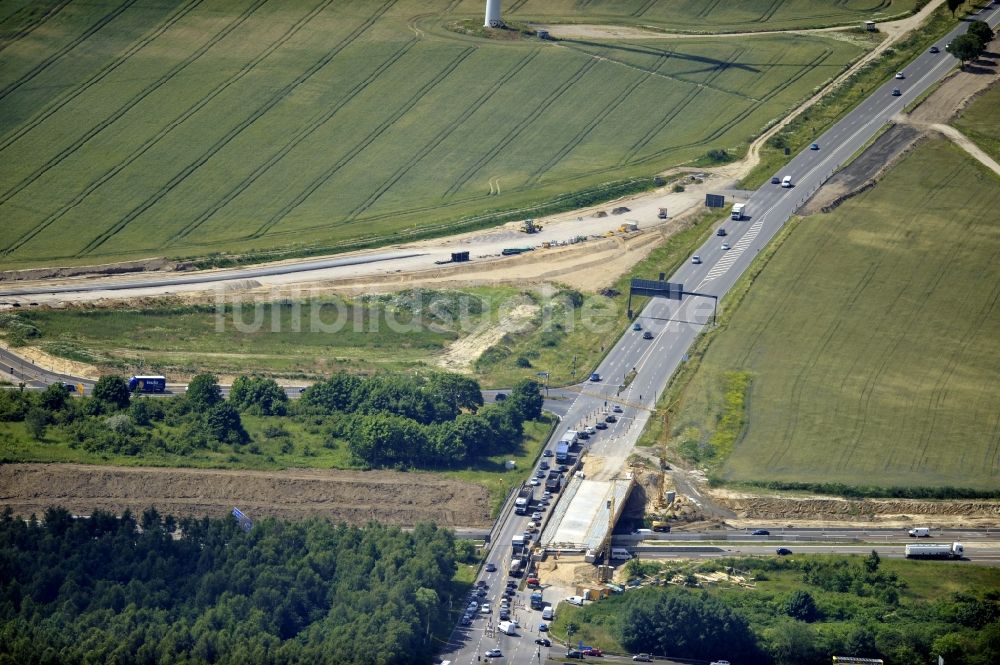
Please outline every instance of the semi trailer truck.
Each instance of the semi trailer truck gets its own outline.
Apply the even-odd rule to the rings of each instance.
[[[905,546],[905,558],[911,558],[952,559],[961,559],[964,555],[964,546],[958,542],[954,542],[950,544],[944,543],[931,543],[911,544]]]

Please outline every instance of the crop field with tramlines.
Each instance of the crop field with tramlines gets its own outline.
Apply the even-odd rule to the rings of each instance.
[[[988,212],[1000,206],[1000,180],[946,140],[927,140],[894,167],[876,187],[848,201],[829,214],[808,216],[797,223],[755,280],[724,330],[712,339],[698,369],[683,392],[671,426],[678,449],[695,452],[712,441],[729,403],[743,402],[742,430],[737,420],[735,444],[718,466],[718,474],[729,481],[831,483],[888,487],[951,487],[995,490],[1000,484],[1000,255],[1000,222]],[[732,399],[733,379],[742,377],[744,394]]]
[[[517,34],[511,39],[484,39],[448,29],[462,20],[481,20],[482,3],[429,0],[187,0],[165,3],[138,0],[5,0],[0,12],[0,268],[61,264],[95,264],[149,256],[192,257],[213,253],[329,251],[489,223],[489,215],[701,159],[713,148],[737,152],[769,122],[780,116],[859,55],[860,47],[821,33],[604,42],[599,40],[546,42]],[[737,25],[752,13],[787,28],[823,7],[844,20],[868,16],[888,2],[749,1],[712,4],[705,17]],[[636,6],[620,19],[670,26],[674,7],[680,23],[698,2],[659,3],[557,2],[554,7],[579,19],[605,20],[610,7]],[[542,2],[508,2],[511,18],[528,17]]]
[[[811,28],[904,16],[921,3],[916,0],[513,0],[503,3],[505,17],[515,20],[524,20],[638,24],[680,32],[743,32],[767,30]],[[485,3],[480,0],[463,0],[457,7],[462,11],[474,13]]]

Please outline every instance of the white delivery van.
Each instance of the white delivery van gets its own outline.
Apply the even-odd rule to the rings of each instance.
[[[784,176],[781,183],[781,187],[786,188],[791,188],[792,186],[792,181],[791,176],[785,175],[787,176]]]
[[[548,605],[543,609],[542,614],[542,619],[546,621],[550,621],[554,618],[554,614],[552,606]]]
[[[624,548],[619,548],[613,547],[611,550],[611,560],[629,560],[633,557],[628,550]]]
[[[509,621],[500,621],[498,624],[498,629],[503,633],[507,635],[514,635],[516,631],[514,623]]]
[[[930,537],[930,529],[927,527],[919,527],[908,530],[908,535],[911,537]]]

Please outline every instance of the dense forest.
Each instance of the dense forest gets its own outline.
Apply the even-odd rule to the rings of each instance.
[[[226,400],[215,377],[206,373],[193,378],[184,394],[165,399],[132,395],[122,377],[104,376],[97,382],[91,396],[76,399],[59,383],[40,392],[12,389],[0,390],[0,421],[23,421],[30,435],[39,442],[52,432],[89,452],[135,456],[167,454],[183,457],[197,450],[227,450],[236,453],[260,454],[260,445],[245,430],[242,418],[248,414],[270,420],[263,436],[286,437],[283,423],[288,419],[321,432],[327,446],[345,442],[355,465],[383,468],[445,468],[462,466],[479,458],[514,451],[522,441],[524,421],[540,417],[543,401],[537,382],[520,381],[503,402],[484,406],[478,382],[456,374],[437,372],[422,376],[376,375],[365,379],[341,372],[304,390],[299,400],[290,401],[284,390],[272,379],[256,376],[237,377]]]
[[[15,519],[8,508],[0,518],[0,665],[58,663],[352,663],[385,664],[429,662],[437,645],[429,638],[435,628],[448,625],[447,610],[456,567],[454,534],[425,523],[410,532],[374,524],[359,528],[314,520],[298,523],[264,519],[245,533],[233,519],[173,519],[148,508],[140,517],[95,512],[90,518],[76,519],[60,508],[49,508],[41,521]]]

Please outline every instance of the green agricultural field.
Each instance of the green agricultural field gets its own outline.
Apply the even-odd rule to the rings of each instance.
[[[451,31],[448,26],[481,15],[482,3],[441,0],[286,0],[186,0],[176,3],[74,0],[41,17],[34,2],[0,2],[3,57],[0,61],[0,267],[95,263],[149,256],[194,256],[255,251],[272,255],[334,251],[490,223],[491,215],[548,201],[569,191],[591,190],[682,163],[701,163],[712,148],[737,153],[767,125],[862,53],[857,45],[821,34],[650,40],[613,44],[590,41],[543,42],[514,32],[505,40],[482,39]],[[836,22],[910,10],[914,1],[897,2],[801,0],[698,3],[575,3],[573,19],[647,21],[681,30],[683,22],[801,28],[817,17]],[[509,15],[529,17],[536,3],[510,2]]]
[[[684,32],[737,32],[816,27],[861,23],[864,19],[883,20],[889,17],[905,15],[924,3],[918,0],[615,0],[512,0],[503,2],[503,15],[515,21],[539,21],[637,24]],[[456,10],[467,13],[481,12],[484,3],[479,0],[462,0]]]
[[[801,219],[760,273],[723,330],[711,338],[699,368],[682,392],[671,420],[671,443],[684,455],[712,466],[719,477],[727,481],[833,483],[870,486],[955,487],[985,490],[1000,487],[1000,245],[1000,222],[988,212],[1000,206],[1000,180],[949,143],[928,140],[895,167],[877,187],[848,201],[832,213]]]
[[[952,124],[970,138],[982,149],[996,160],[1000,160],[1000,120],[997,116],[997,108],[1000,108],[1000,85],[994,84],[973,101]]]

